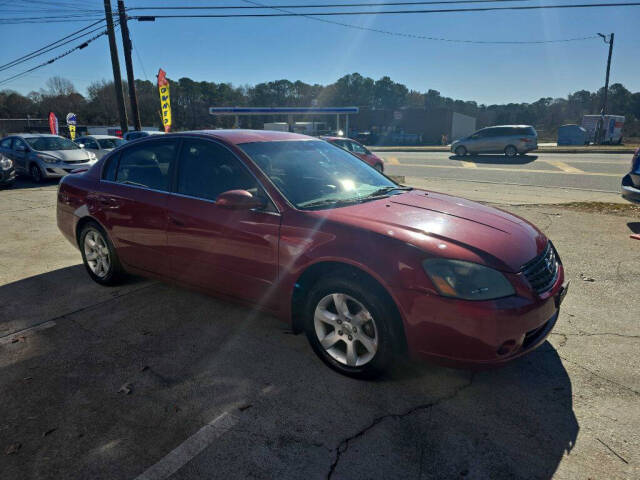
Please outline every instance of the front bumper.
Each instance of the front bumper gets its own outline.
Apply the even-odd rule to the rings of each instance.
[[[79,168],[89,168],[96,162],[70,163],[58,163],[52,164],[44,162],[40,162],[40,166],[44,177],[49,178],[60,178],[70,173]]]
[[[534,299],[515,296],[492,301],[476,302],[452,299],[411,290],[397,290],[393,292],[403,313],[408,349],[412,357],[430,360],[450,366],[467,367],[499,366],[532,351],[545,341],[557,321],[560,306],[569,285],[564,283],[564,273],[561,266],[560,271],[551,290]]]
[[[630,174],[627,174],[624,178],[623,176],[621,187],[622,197],[632,202],[640,203],[640,188],[638,188],[634,185]]]

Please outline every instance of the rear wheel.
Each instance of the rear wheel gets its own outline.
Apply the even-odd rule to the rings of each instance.
[[[79,238],[79,244],[84,264],[91,278],[98,283],[102,285],[117,285],[121,283],[124,273],[117,256],[115,249],[109,240],[103,229],[97,223],[91,222],[86,224],[83,228]]]
[[[506,156],[511,158],[517,156],[518,152],[516,147],[512,145],[509,145],[505,148],[504,152]]]
[[[41,183],[43,180],[43,176],[41,171],[37,164],[31,164],[29,172],[33,181],[37,183]]]
[[[310,290],[305,313],[305,329],[307,337],[314,351],[323,362],[333,369],[345,375],[357,378],[374,378],[389,368],[393,358],[393,338],[391,323],[394,319],[390,309],[375,295],[352,279],[335,276],[320,281]]]
[[[466,147],[462,146],[460,146],[455,149],[455,151],[456,155],[462,157],[466,155],[467,155],[467,151]]]

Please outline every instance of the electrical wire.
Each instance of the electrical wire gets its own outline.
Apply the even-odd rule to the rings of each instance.
[[[485,3],[524,2],[531,0],[445,0],[435,1],[430,1],[394,2],[372,3],[334,4],[284,5],[277,5],[273,7],[288,9],[328,8],[377,7],[400,6],[409,6],[443,4],[462,4]],[[162,6],[140,7],[131,7],[126,9],[127,11],[140,10],[232,10],[255,9],[272,8],[272,7],[252,6],[243,5],[245,6]]]
[[[24,71],[7,78],[0,80],[0,86],[22,77],[36,70],[44,67],[60,59],[69,55],[77,50],[81,50],[85,48],[91,43],[97,39],[108,34],[107,30],[104,31],[86,40],[81,44],[60,54],[57,56],[52,58],[47,61],[33,67]]]
[[[159,18],[256,18],[283,17],[328,16],[384,15],[414,14],[454,13],[471,12],[504,11],[514,11],[556,9],[595,8],[627,7],[640,6],[640,2],[618,2],[614,3],[580,4],[515,6],[501,7],[497,6],[447,9],[400,10],[388,11],[322,12],[294,13],[296,12],[280,13],[218,14],[185,14],[132,16],[129,18],[147,20]]]
[[[598,38],[598,35],[561,39],[529,41],[487,41],[456,39],[451,39],[424,35],[390,31],[376,28],[350,24],[332,20],[305,15],[304,17],[312,20],[344,27],[389,35],[422,40],[470,44],[494,45],[498,44],[503,45],[521,45],[536,44],[559,43],[588,40]],[[270,6],[250,0],[241,0],[256,6],[260,6],[257,8],[266,8],[284,12],[289,12],[279,6]]]
[[[96,25],[104,22],[104,20],[100,20],[89,25],[81,29],[58,40],[5,64],[0,66],[0,71],[2,71],[13,67],[49,52],[62,46],[72,42],[97,31],[105,27],[102,25],[83,33],[82,32]]]

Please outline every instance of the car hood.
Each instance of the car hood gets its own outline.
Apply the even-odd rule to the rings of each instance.
[[[533,225],[519,217],[504,211],[460,198],[434,192],[415,189],[410,191],[383,199],[314,213],[321,214],[330,220],[373,231],[386,236],[392,237],[421,249],[430,256],[459,259],[483,264],[503,271],[518,272],[524,264],[543,252],[547,242],[546,237]]]
[[[39,151],[35,153],[41,153],[53,156],[63,161],[85,161],[89,160],[89,155],[87,151],[80,149],[75,150],[57,150]]]

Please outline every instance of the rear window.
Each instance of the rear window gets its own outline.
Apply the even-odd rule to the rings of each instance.
[[[151,142],[135,147],[124,150],[121,154],[116,174],[116,182],[150,188],[155,190],[166,191],[169,189],[169,172],[171,163],[175,155],[176,142],[172,141],[165,142]]]
[[[105,139],[98,139],[98,142],[101,148],[106,149],[113,149],[127,142],[119,138],[107,138]]]

